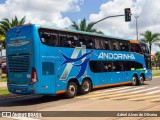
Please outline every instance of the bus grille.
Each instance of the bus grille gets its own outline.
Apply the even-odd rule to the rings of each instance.
[[[12,72],[27,72],[29,69],[30,60],[29,62],[30,59],[30,55],[26,53],[27,54],[17,54],[9,55],[8,57],[9,71]]]

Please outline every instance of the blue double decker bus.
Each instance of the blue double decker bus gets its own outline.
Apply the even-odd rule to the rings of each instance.
[[[32,24],[26,24],[28,25],[18,26],[13,28],[8,31],[6,40],[7,46],[7,57],[8,89],[11,93],[18,94],[65,94],[69,98],[76,96],[78,91],[82,94],[87,94],[93,89],[109,86],[120,85],[125,84],[140,85],[144,84],[144,80],[151,80],[152,78],[150,52],[146,44],[138,41],[116,37],[85,32],[73,30],[55,28]]]

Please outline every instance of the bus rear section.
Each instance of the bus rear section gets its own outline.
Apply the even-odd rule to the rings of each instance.
[[[35,85],[37,84],[32,84],[37,82],[37,77],[35,68],[33,67],[32,56],[32,43],[33,37],[32,39],[33,33],[33,26],[31,25],[25,25],[21,26],[18,26],[13,28],[8,31],[7,36],[6,42],[7,46],[7,65],[8,81],[7,86],[8,84],[8,89],[11,93],[18,94],[31,94],[35,92]]]

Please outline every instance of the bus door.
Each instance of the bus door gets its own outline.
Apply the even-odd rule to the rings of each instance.
[[[41,82],[41,87],[43,87],[41,92],[45,94],[54,94],[55,92],[56,81],[55,80],[55,61],[51,54],[52,52],[50,51],[54,51],[51,49],[53,48],[42,44],[40,46],[40,59],[39,63],[41,63],[41,75],[40,80],[37,80]]]

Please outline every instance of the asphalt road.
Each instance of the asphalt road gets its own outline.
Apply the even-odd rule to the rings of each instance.
[[[123,86],[113,87],[95,90],[90,93],[86,95],[80,96],[78,96],[72,99],[66,99],[62,96],[48,96],[38,95],[18,96],[19,97],[13,96],[4,98],[0,98],[0,111],[53,111],[159,111],[160,109],[160,77],[156,77],[151,81],[147,81],[146,80],[145,85],[137,86]],[[59,119],[61,118],[56,118]]]

